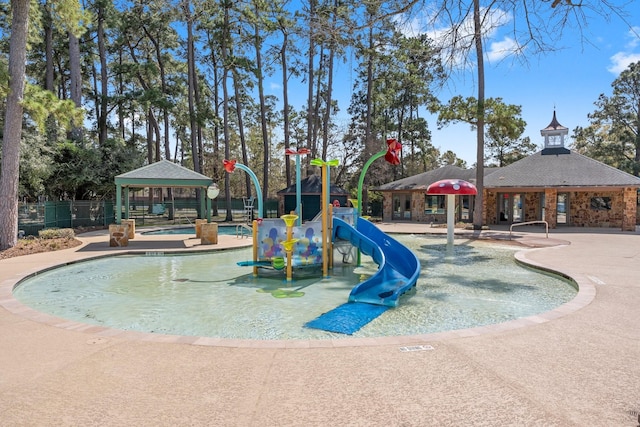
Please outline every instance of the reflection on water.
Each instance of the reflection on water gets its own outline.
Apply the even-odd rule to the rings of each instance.
[[[313,268],[295,271],[293,282],[287,284],[282,271],[265,270],[265,276],[253,277],[251,267],[239,267],[236,262],[251,259],[251,248],[204,254],[153,256],[117,256],[79,263],[46,272],[25,281],[14,291],[15,297],[34,309],[71,320],[128,330],[169,334],[250,339],[309,339],[338,338],[347,336],[302,327],[305,323],[346,302],[350,291],[358,282],[376,270],[376,265],[366,256],[361,267],[343,266],[334,268],[329,279],[322,279],[321,271]],[[515,247],[480,241],[457,240],[453,247],[447,246],[444,238],[404,235],[393,236],[414,250],[421,261],[422,272],[415,289],[402,297],[398,307],[387,311],[352,336],[361,337],[421,334],[497,323],[548,311],[572,299],[577,290],[563,279],[518,266],[514,260]]]

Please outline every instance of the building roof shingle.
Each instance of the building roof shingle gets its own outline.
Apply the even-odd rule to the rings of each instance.
[[[476,177],[476,169],[464,169],[452,165],[448,165],[443,167],[405,178],[382,185],[375,189],[378,191],[410,191],[421,190],[426,191],[429,185],[440,180],[447,179],[459,179],[475,183]],[[485,168],[485,176],[499,168]]]
[[[565,154],[544,154],[540,151],[503,168],[486,176],[484,184],[484,188],[519,187],[619,187],[623,186],[640,187],[640,178],[575,152],[569,152]]]

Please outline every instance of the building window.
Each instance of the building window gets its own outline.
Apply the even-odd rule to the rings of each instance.
[[[590,208],[594,210],[611,210],[611,198],[609,197],[592,197],[590,203]]]
[[[426,195],[425,202],[425,214],[445,214],[445,195]]]

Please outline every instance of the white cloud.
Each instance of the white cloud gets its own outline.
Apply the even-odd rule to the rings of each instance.
[[[488,51],[485,53],[489,61],[499,61],[510,55],[517,53],[519,48],[517,42],[513,39],[509,37],[505,37],[502,41],[491,42]]]
[[[640,46],[640,26],[634,26],[629,30],[628,34],[627,34],[630,40],[627,44],[626,48],[627,47],[630,50],[634,50],[639,44]]]
[[[614,54],[610,59],[612,63],[607,69],[610,72],[616,75],[618,75],[628,67],[632,63],[640,61],[640,53],[617,52],[619,53]]]
[[[270,89],[275,92],[276,91],[280,91],[282,90],[282,86],[278,83],[274,82],[270,82]]]
[[[629,39],[625,46],[625,50],[617,53],[610,57],[611,65],[606,69],[612,73],[618,75],[627,68],[632,63],[640,61],[640,53],[633,52],[640,44],[640,27],[636,26],[630,29],[627,35]]]
[[[473,14],[466,15],[464,20],[458,23],[456,27],[452,26],[450,22],[435,22],[432,12],[425,11],[423,14],[403,23],[397,22],[400,31],[407,36],[416,36],[420,34],[427,34],[433,40],[436,45],[443,48],[443,57],[446,58],[448,64],[454,68],[463,68],[465,64],[469,65],[466,53],[468,49],[473,49],[472,41],[474,34]],[[498,36],[499,29],[513,20],[513,16],[510,12],[499,9],[491,9],[486,15],[484,21],[483,38],[489,42],[489,50],[485,53],[490,60],[499,60],[517,51],[517,43],[509,37],[505,37],[500,41],[490,41]],[[484,9],[480,13],[484,15],[488,10]]]

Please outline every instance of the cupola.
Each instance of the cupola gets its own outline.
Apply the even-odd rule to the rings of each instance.
[[[541,154],[567,154],[571,152],[565,147],[565,137],[568,136],[568,128],[560,124],[557,119],[555,109],[551,123],[545,128],[540,131],[542,136],[544,137],[544,148]]]

